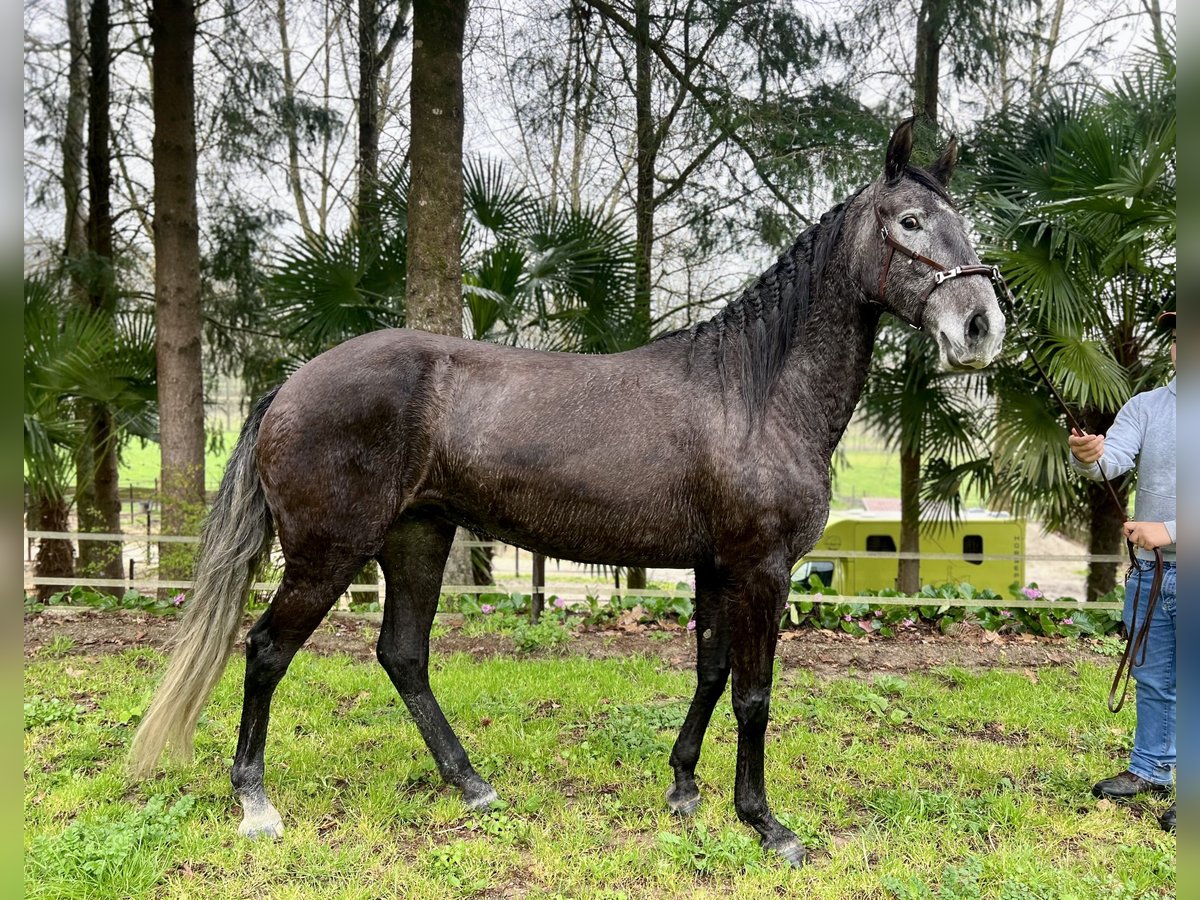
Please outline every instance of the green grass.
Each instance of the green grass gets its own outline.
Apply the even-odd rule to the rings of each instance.
[[[1156,827],[1159,800],[1140,817],[1127,808],[1097,806],[1088,793],[1091,782],[1113,772],[1128,751],[1133,704],[1115,719],[1104,710],[1107,673],[1090,665],[1039,669],[1036,684],[1023,673],[970,674],[953,668],[915,677],[821,683],[805,670],[786,670],[777,679],[767,757],[769,791],[776,811],[814,851],[812,864],[797,873],[764,856],[751,832],[737,822],[731,801],[737,737],[727,694],[716,708],[699,769],[704,798],[695,819],[681,823],[665,811],[669,750],[692,690],[693,678],[650,658],[593,661],[576,656],[476,662],[465,656],[433,659],[433,687],[482,775],[492,781],[509,805],[496,813],[471,814],[442,782],[403,705],[377,665],[300,653],[276,695],[267,756],[267,787],[288,828],[281,842],[249,842],[235,836],[239,813],[229,791],[228,766],[236,741],[243,665],[232,663],[199,726],[196,762],[130,787],[120,769],[137,716],[149,700],[163,657],[144,649],[86,659],[62,650],[26,662],[24,822],[27,897],[376,898],[523,897],[1090,898],[1173,897],[1176,841]]]
[[[121,449],[118,474],[122,491],[129,487],[153,489],[161,470],[161,452],[159,443],[133,438]],[[205,478],[206,490],[215,491],[219,486],[226,464],[238,437],[238,431],[229,431],[214,440],[210,437],[205,463]]]

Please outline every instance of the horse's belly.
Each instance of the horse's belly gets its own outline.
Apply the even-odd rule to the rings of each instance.
[[[637,491],[629,479],[613,478],[607,491],[583,490],[563,483],[513,484],[496,477],[472,490],[447,490],[427,497],[445,507],[449,515],[463,525],[520,547],[553,557],[588,563],[636,566],[691,567],[706,546],[705,530],[686,499],[660,491]]]

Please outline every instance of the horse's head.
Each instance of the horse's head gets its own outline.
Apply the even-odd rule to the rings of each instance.
[[[899,126],[889,141],[883,176],[860,195],[874,208],[866,213],[866,260],[876,260],[861,267],[864,287],[876,301],[908,323],[922,329],[936,341],[942,366],[965,371],[987,366],[1000,350],[1006,326],[989,277],[993,270],[982,266],[969,238],[966,224],[946,191],[956,163],[957,148],[953,138],[940,158],[927,170],[908,165],[913,143],[910,119]]]

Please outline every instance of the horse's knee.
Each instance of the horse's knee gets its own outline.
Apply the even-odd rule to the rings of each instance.
[[[246,681],[255,686],[274,686],[281,680],[287,669],[294,652],[290,652],[276,641],[267,629],[254,628],[247,636],[245,644],[246,648]]]
[[[379,662],[391,678],[402,695],[415,694],[428,688],[428,671],[425,662],[390,647],[381,645],[377,647],[376,655]]]
[[[733,708],[740,727],[755,729],[765,729],[768,722],[771,690],[769,686],[747,690],[735,691],[733,699]]]

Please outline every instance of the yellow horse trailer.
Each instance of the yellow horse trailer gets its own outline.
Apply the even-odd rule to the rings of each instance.
[[[1025,584],[1025,520],[1012,518],[1007,513],[970,512],[955,524],[919,523],[919,553],[947,557],[921,560],[920,571],[921,584],[968,583],[979,589],[987,588],[1005,596],[1012,583]],[[865,554],[895,554],[900,546],[900,514],[888,512],[849,511],[832,513],[822,536],[810,554],[798,562],[793,569],[792,581],[805,585],[814,574],[826,585],[847,596],[896,587],[900,559],[893,555],[870,556]],[[990,556],[1017,557],[1010,559],[986,559]]]

